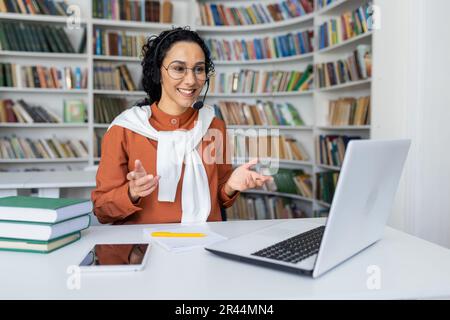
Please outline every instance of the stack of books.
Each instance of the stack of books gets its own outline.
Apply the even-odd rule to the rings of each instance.
[[[68,5],[66,1],[37,0],[30,1],[24,0],[0,0],[0,12],[5,13],[15,13],[37,15],[35,14],[48,15],[52,15],[67,16]]]
[[[337,100],[333,100],[329,102],[328,113],[328,124],[333,126],[362,125],[366,125],[370,124],[370,96],[365,97],[355,98],[342,98]]]
[[[265,101],[257,100],[255,104],[248,104],[243,102],[231,101],[219,101],[218,105],[214,105],[217,117],[225,122],[227,126],[230,125],[275,125],[298,126],[304,126],[305,123],[295,106],[288,102],[284,103],[274,103],[270,101]]]
[[[70,199],[46,198],[19,196],[11,196],[9,197],[0,198],[0,250],[27,252],[48,253],[63,247],[80,239],[81,235],[81,231],[89,227],[90,223],[90,218],[89,214],[93,208],[91,201],[83,199]]]
[[[263,38],[245,39],[240,40],[216,39],[207,39],[206,43],[211,52],[213,60],[232,61],[241,61],[267,59],[279,58],[304,54],[309,53],[313,51],[313,40],[314,34],[313,30],[307,30],[302,32],[292,33],[271,37],[267,36]]]
[[[365,4],[352,11],[348,11],[342,14],[339,18],[330,20],[319,26],[319,50],[333,45],[336,45],[342,42],[371,31],[370,28],[369,4]]]
[[[331,166],[335,166],[340,167],[344,161],[345,153],[348,143],[352,140],[356,140],[363,139],[359,136],[335,135],[318,135],[316,142],[316,154],[319,160],[319,164]]]
[[[127,108],[128,104],[127,100],[123,98],[107,97],[98,97],[98,96],[94,98],[94,123],[101,124],[107,124],[111,123],[114,119],[116,117],[121,113]]]
[[[95,31],[93,40],[95,53],[97,55],[119,56],[138,57],[141,53],[142,48],[146,41],[146,34],[130,34],[124,31],[120,32],[108,30],[97,28]]]
[[[233,7],[215,3],[211,3],[199,4],[199,9],[202,25],[217,26],[250,25],[268,23],[278,21],[282,21],[312,13],[314,10],[314,0],[285,0],[266,4],[254,3],[248,6]]]
[[[227,220],[253,220],[276,219],[306,218],[307,216],[297,203],[292,199],[268,196],[242,194],[237,199],[234,205],[226,210]]]
[[[33,105],[21,99],[14,101],[10,99],[6,99],[4,100],[0,100],[0,122],[17,123],[58,123],[62,122],[59,116],[49,109],[46,109],[41,106]]]
[[[296,195],[299,195],[306,198],[312,198],[313,194],[312,179],[311,175],[307,173],[302,170],[296,170],[280,168],[276,173],[271,176],[275,179],[274,180],[263,185],[262,189],[266,191],[284,193]],[[264,168],[260,170],[262,174],[269,175],[271,170],[267,168]]]
[[[328,204],[331,204],[337,184],[339,177],[339,172],[322,172],[320,173],[316,173],[316,199],[324,202]]]
[[[52,138],[33,139],[22,137],[18,137],[14,134],[10,137],[6,136],[0,138],[0,159],[56,159],[79,158],[84,158],[88,157],[88,150],[87,143],[82,140],[72,139],[67,139],[63,140],[56,137],[54,134]]]
[[[211,77],[210,89],[211,93],[245,93],[243,94],[254,93],[295,92],[303,92],[312,89],[313,81],[313,65],[308,65],[304,71],[263,71],[247,69],[242,69],[238,72],[226,73],[219,73],[213,77]]]
[[[115,20],[135,21],[146,22],[163,22],[170,23],[172,15],[171,11],[163,10],[168,0],[161,4],[160,0],[94,0],[92,4],[92,16],[95,18]]]
[[[18,69],[13,77],[15,76],[19,77],[16,82],[27,88],[38,88],[61,89],[67,90],[76,89],[87,89],[88,73],[87,68],[81,67],[48,67],[39,65],[29,66],[25,66],[15,65],[16,69]]]
[[[115,90],[132,91],[136,91],[137,88],[132,78],[128,68],[125,64],[119,65],[115,65],[111,63],[106,62],[102,63],[94,63],[94,85],[95,89],[104,90]]]
[[[75,53],[75,49],[63,27],[49,25],[33,24],[35,23],[0,22],[0,50],[17,51],[40,52],[67,53]]]
[[[372,53],[370,45],[360,45],[345,59],[341,59],[337,61],[333,62],[320,63],[315,65],[317,84],[319,88],[323,88],[348,83],[354,81],[359,81],[371,78],[372,72]]]
[[[308,161],[309,157],[303,146],[293,137],[282,135],[279,136],[275,135],[249,135],[241,134],[237,132],[237,134],[230,134],[231,150],[231,154],[240,162],[246,159],[255,157],[295,161]]]

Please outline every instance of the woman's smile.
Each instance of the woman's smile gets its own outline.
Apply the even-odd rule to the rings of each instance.
[[[182,97],[191,99],[190,98],[194,97],[197,90],[195,89],[191,89],[177,88],[177,91]]]

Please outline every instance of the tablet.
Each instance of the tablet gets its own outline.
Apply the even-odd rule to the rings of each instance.
[[[85,254],[79,265],[80,271],[86,272],[129,271],[139,271],[143,269],[147,261],[151,244],[149,243],[131,243],[127,244],[97,244]]]

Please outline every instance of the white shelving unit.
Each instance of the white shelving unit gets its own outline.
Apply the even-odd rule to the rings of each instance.
[[[46,160],[36,159],[14,160],[0,160],[0,168],[30,167],[51,168],[70,165],[73,169],[96,165],[100,159],[94,156],[94,147],[93,140],[97,132],[105,132],[109,125],[94,123],[94,96],[124,97],[132,103],[146,96],[144,91],[122,91],[98,90],[94,88],[93,67],[96,62],[126,63],[137,85],[140,73],[140,57],[98,56],[94,54],[93,37],[95,28],[107,30],[128,31],[134,33],[156,34],[173,26],[184,26],[189,25],[204,38],[240,39],[279,35],[311,29],[315,32],[315,48],[318,48],[318,28],[321,23],[346,11],[358,7],[364,0],[337,0],[327,7],[308,15],[276,23],[246,26],[201,26],[198,11],[197,0],[174,0],[173,24],[147,23],[96,19],[92,18],[91,1],[81,0],[69,0],[69,4],[78,4],[81,9],[81,26],[87,29],[86,54],[68,54],[0,51],[1,61],[23,64],[51,64],[86,67],[89,71],[88,88],[84,90],[71,90],[16,88],[0,88],[0,99],[24,99],[51,109],[61,115],[64,99],[84,99],[88,107],[88,124],[0,124],[2,135],[12,133],[23,136],[31,135],[44,137],[56,135],[63,137],[77,137],[86,141],[89,148],[89,158]],[[284,134],[293,136],[304,145],[311,159],[307,162],[279,161],[281,167],[303,169],[314,177],[314,195],[316,186],[315,173],[328,170],[338,171],[339,167],[332,167],[317,164],[314,145],[316,137],[320,134],[334,133],[339,134],[357,134],[369,138],[372,126],[349,126],[333,127],[324,122],[325,111],[329,100],[347,96],[360,96],[369,95],[371,90],[371,79],[327,88],[317,89],[306,92],[299,92],[251,94],[230,94],[208,93],[207,103],[212,104],[224,99],[251,102],[257,99],[281,102],[290,102],[297,107],[307,126],[301,127],[273,126],[229,126],[228,129],[278,129]],[[360,44],[371,44],[373,32],[370,32],[340,44],[308,54],[286,58],[243,61],[215,61],[216,72],[237,70],[244,68],[262,70],[304,70],[307,65],[337,60],[349,53]],[[1,13],[0,21],[25,21],[47,24],[65,25],[67,21],[66,17],[43,16]],[[328,205],[318,200],[283,194],[270,194],[298,200],[309,214],[318,209],[327,208]],[[257,0],[199,0],[199,2],[213,2],[240,6]],[[81,29],[68,32],[70,40],[77,45],[82,33]],[[278,0],[260,0],[265,3],[274,3]],[[249,191],[254,193],[267,194],[259,191]]]
[[[370,138],[371,125],[357,126],[331,126],[327,124],[325,120],[329,101],[345,97],[358,97],[371,95],[371,79],[367,79],[343,84],[325,88],[315,88],[314,93],[315,119],[314,134],[314,139],[323,134],[352,135],[357,135],[366,138]],[[370,31],[366,33],[347,40],[340,43],[314,52],[314,62],[315,64],[333,61],[344,58],[348,54],[352,52],[359,44],[372,44],[373,31]],[[318,31],[321,24],[333,18],[339,17],[342,13],[356,8],[365,3],[365,1],[357,0],[336,0],[326,7],[316,10],[314,21],[315,26],[316,44],[317,49],[319,45]],[[314,167],[314,194],[316,194],[317,182],[316,173],[326,171],[339,172],[341,168],[336,166],[325,165],[318,163],[318,156],[316,153],[316,161]],[[314,210],[326,209],[330,209],[330,204],[315,198],[314,203]]]

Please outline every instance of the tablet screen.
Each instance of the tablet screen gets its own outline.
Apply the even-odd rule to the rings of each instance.
[[[97,244],[87,253],[79,265],[80,267],[95,266],[115,266],[138,265],[142,264],[147,253],[149,244],[147,243],[138,243],[134,244]]]

